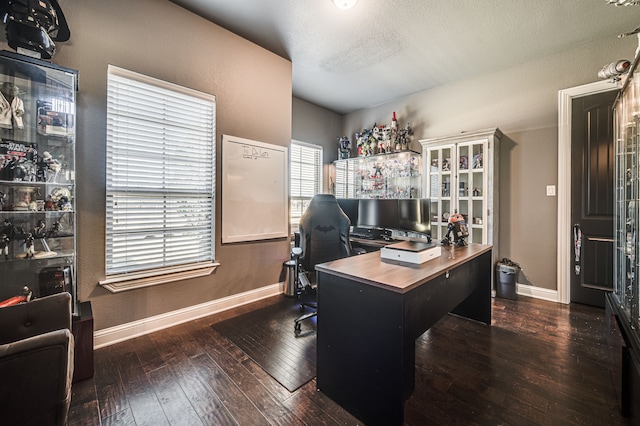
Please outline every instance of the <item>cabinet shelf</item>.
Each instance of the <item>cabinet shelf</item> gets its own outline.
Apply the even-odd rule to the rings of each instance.
[[[2,258],[1,262],[29,262],[45,260],[54,260],[59,259],[72,258],[75,256],[75,252],[73,250],[53,251],[48,252],[44,251],[36,251],[33,257],[29,257],[27,258],[25,253],[23,252],[15,254],[13,257],[6,258]]]

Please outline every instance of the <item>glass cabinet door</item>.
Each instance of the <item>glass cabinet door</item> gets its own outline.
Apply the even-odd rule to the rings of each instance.
[[[616,150],[616,181],[615,222],[616,254],[614,260],[615,276],[614,293],[622,310],[634,329],[640,327],[638,272],[638,225],[640,218],[640,170],[639,141],[638,130],[640,126],[640,80],[635,75],[628,78],[625,89],[618,98],[614,111],[615,116]]]
[[[481,140],[479,141],[467,142],[459,144],[457,148],[458,161],[457,178],[458,179],[457,208],[459,212],[465,219],[469,232],[469,241],[473,243],[486,243],[486,239],[483,230],[483,224],[486,223],[486,209],[484,205],[485,200],[483,196],[486,190],[486,181],[484,171],[484,166],[483,155],[485,148],[486,141]]]
[[[76,232],[75,209],[75,127],[77,72],[47,63],[7,52],[0,52],[0,216],[2,220],[0,231],[0,300],[18,295],[26,285],[36,298],[59,291],[70,291],[75,297]]]
[[[465,219],[469,233],[468,242],[475,243],[487,243],[487,233],[485,229],[488,209],[486,205],[488,201],[486,196],[488,183],[484,165],[483,157],[487,144],[486,138],[452,145],[431,146],[426,148],[426,159],[428,166],[426,186],[429,192],[428,197],[430,198],[432,219],[431,223],[433,237],[439,240],[443,238],[446,233],[449,216],[456,212],[462,214]]]
[[[432,238],[437,241],[440,241],[446,233],[448,220],[451,213],[453,213],[451,209],[453,204],[453,194],[451,189],[452,181],[452,172],[453,165],[452,161],[454,149],[454,145],[445,145],[443,146],[428,148],[426,154],[427,173],[426,186],[428,192],[427,196],[430,200],[431,226]]]

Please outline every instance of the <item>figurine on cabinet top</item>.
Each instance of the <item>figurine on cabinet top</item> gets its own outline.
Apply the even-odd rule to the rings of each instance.
[[[19,89],[15,84],[8,82],[4,82],[0,87],[0,127],[10,129],[23,129],[24,127],[23,119],[24,113],[24,102],[18,97]]]
[[[379,154],[391,152],[392,138],[392,128],[389,126],[379,125],[381,126],[375,126],[373,130],[373,136],[376,140]]]
[[[375,128],[375,124],[371,130],[365,129],[360,133],[356,133],[358,152],[358,156],[367,156],[374,155],[375,149],[376,140],[373,134],[373,128]]]
[[[407,123],[406,127],[398,130],[397,137],[396,146],[396,150],[409,150],[411,142],[411,137],[413,134],[413,130],[411,126],[411,123]]]
[[[339,147],[338,154],[339,155],[339,159],[346,159],[350,157],[351,143],[351,142],[347,136],[342,136],[344,137],[338,138]]]

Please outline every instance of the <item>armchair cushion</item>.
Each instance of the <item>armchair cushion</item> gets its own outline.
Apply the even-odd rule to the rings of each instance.
[[[66,292],[56,294],[33,300],[29,302],[3,308],[0,308],[0,344],[13,342],[44,333],[65,328],[71,330],[71,295]]]

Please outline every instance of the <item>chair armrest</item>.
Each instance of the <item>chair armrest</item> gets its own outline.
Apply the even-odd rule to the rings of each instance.
[[[71,329],[71,295],[66,292],[62,292],[17,305],[4,308],[0,308],[0,344],[3,344],[20,340],[59,329]]]

